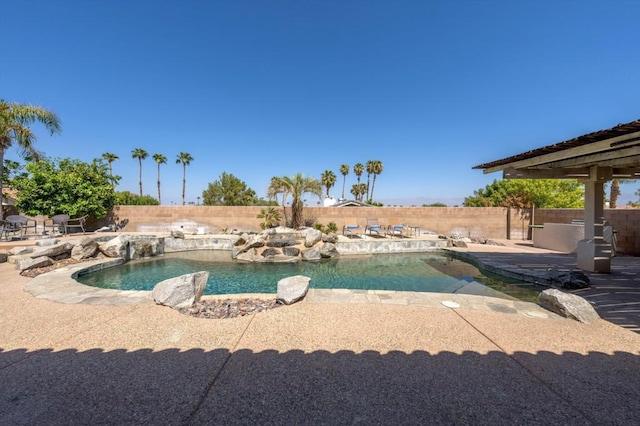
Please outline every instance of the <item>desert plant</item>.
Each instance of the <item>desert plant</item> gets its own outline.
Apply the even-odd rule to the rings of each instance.
[[[261,209],[261,212],[257,216],[258,219],[264,219],[260,224],[261,229],[273,228],[279,225],[281,219],[281,215],[279,211],[272,207],[265,209]]]

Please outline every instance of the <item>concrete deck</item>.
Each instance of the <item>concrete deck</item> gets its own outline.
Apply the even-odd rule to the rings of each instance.
[[[0,424],[379,424],[637,424],[640,417],[640,334],[602,319],[588,326],[549,314],[532,304],[505,306],[497,299],[458,295],[423,295],[423,303],[410,303],[399,295],[382,299],[337,291],[327,295],[316,293],[300,303],[251,316],[220,320],[195,319],[149,303],[118,305],[69,304],[38,298],[24,290],[31,279],[20,276],[11,264],[2,263],[0,271]],[[508,267],[548,268],[564,257],[525,246],[500,247],[475,245],[463,250],[480,260],[501,262]],[[598,306],[602,292],[626,298],[632,308],[637,292],[638,258],[628,262],[615,259],[624,269],[607,277],[598,277],[591,300]],[[449,309],[440,302],[455,299],[462,306]],[[629,288],[629,292],[618,292],[617,287]]]

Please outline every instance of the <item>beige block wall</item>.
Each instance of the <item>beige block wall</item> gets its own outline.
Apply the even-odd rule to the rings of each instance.
[[[304,207],[304,216],[324,225],[334,221],[341,232],[347,218],[353,218],[364,228],[367,223],[367,218],[376,218],[381,225],[389,224],[394,218],[403,224],[420,227],[422,231],[430,231],[441,234],[448,235],[455,233],[468,237],[507,238],[507,215],[510,210],[502,208],[422,207]],[[256,217],[264,207],[184,206],[116,206],[109,218],[90,224],[91,229],[109,224],[113,217],[125,224],[124,231],[137,232],[154,232],[182,229],[186,232],[196,232],[199,227],[207,233],[219,232],[221,228],[259,231],[260,220]],[[522,217],[517,211],[511,210],[511,230],[510,237],[514,239],[525,239],[528,228],[528,217]]]

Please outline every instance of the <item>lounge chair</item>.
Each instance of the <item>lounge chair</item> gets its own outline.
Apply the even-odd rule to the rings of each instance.
[[[401,238],[410,234],[410,229],[399,221],[397,218],[391,218],[386,233],[391,236],[397,236]]]
[[[29,229],[33,229],[34,236],[37,232],[37,223],[35,219],[32,219],[25,216],[19,215],[10,215],[6,217],[6,221],[16,224],[19,224],[22,229],[23,236],[26,236],[29,231]]]
[[[11,234],[16,235],[14,234],[19,234],[19,238],[22,239],[24,238],[24,234],[23,229],[20,223],[16,222],[12,222],[5,220],[0,220],[0,239],[2,239],[3,235],[6,240],[9,241],[9,235]]]
[[[85,215],[77,218],[72,218],[68,219],[63,222],[64,230],[64,234],[69,234],[71,230],[76,229],[81,230],[84,235],[85,231],[84,225],[88,216],[89,215]]]
[[[354,218],[349,218],[345,220],[345,224],[343,227],[343,235],[350,237],[362,235],[362,231],[360,226],[359,226]]]
[[[65,232],[64,222],[70,219],[70,216],[66,214],[58,214],[44,220],[44,232],[46,233],[50,231],[54,233],[64,234]]]
[[[385,237],[383,232],[384,228],[383,225],[379,224],[377,219],[375,218],[367,218],[367,224],[365,228],[365,234],[367,234],[371,236],[375,235],[376,236],[381,236]]]

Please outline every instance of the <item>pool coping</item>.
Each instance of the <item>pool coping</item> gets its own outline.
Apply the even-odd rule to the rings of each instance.
[[[318,289],[310,289],[302,302],[307,303],[334,303],[379,304],[449,308],[442,302],[454,302],[460,308],[506,313],[518,314],[538,318],[550,318],[559,317],[534,303],[511,299],[506,299],[482,295],[459,293],[440,293],[382,290]],[[84,304],[117,306],[128,305],[155,305],[151,291],[143,291],[104,289],[88,286],[74,280],[81,272],[98,270],[124,263],[123,258],[94,260],[66,266],[35,277],[26,283],[24,290],[38,298],[66,304]],[[208,295],[203,296],[202,300],[254,298],[271,299],[276,297],[275,293],[245,293],[241,294]]]

